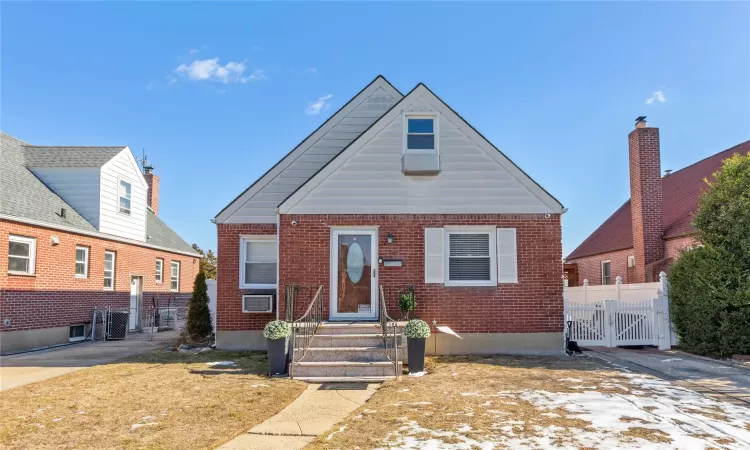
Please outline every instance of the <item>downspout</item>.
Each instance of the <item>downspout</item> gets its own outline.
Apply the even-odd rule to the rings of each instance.
[[[277,280],[277,284],[276,307],[276,320],[279,320],[280,316],[279,312],[279,308],[280,300],[279,302],[280,290],[280,252],[279,254],[280,246],[280,216],[279,209],[277,206],[275,209],[276,214],[277,248],[277,274],[276,272]]]

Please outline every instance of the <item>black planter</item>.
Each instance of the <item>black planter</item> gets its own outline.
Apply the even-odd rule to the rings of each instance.
[[[286,338],[279,339],[267,339],[269,368],[271,375],[284,375],[286,371],[287,353]]]
[[[407,338],[408,358],[408,366],[410,374],[416,373],[424,371],[425,353],[426,338]]]

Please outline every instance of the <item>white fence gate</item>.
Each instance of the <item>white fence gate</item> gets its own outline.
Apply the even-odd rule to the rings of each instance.
[[[671,348],[673,333],[669,317],[667,276],[662,272],[659,283],[650,283],[656,291],[645,290],[645,284],[638,287],[645,293],[655,295],[651,298],[637,298],[620,296],[623,286],[619,276],[615,286],[605,286],[598,295],[593,295],[591,301],[587,297],[587,281],[581,292],[572,290],[580,288],[566,288],[565,299],[565,309],[566,331],[570,330],[570,339],[582,345],[614,347],[632,345],[653,345],[662,350]],[[605,298],[607,288],[610,296],[617,298]],[[583,291],[583,299],[579,294]]]

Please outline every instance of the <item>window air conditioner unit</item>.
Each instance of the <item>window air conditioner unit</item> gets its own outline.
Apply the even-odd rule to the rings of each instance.
[[[242,295],[242,312],[249,313],[269,313],[273,311],[273,295]]]

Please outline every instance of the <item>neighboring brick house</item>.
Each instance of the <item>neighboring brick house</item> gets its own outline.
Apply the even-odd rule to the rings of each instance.
[[[378,319],[378,286],[391,293],[411,284],[416,294],[416,315],[431,324],[447,325],[464,338],[451,340],[449,346],[427,344],[429,353],[515,353],[560,354],[563,341],[561,218],[565,208],[422,83],[404,96],[380,75],[217,215],[218,246],[217,309],[217,347],[231,349],[266,349],[261,330],[268,321],[286,317],[284,292],[289,284],[312,288],[323,285],[325,317],[332,321],[370,321]],[[308,306],[309,296],[299,296],[293,317],[299,317]],[[398,318],[397,295],[387,296],[388,312]]]
[[[644,118],[636,123],[636,127],[629,135],[630,187],[631,198],[627,201],[572,252],[566,259],[566,264],[577,264],[577,279],[580,285],[587,279],[591,285],[613,284],[617,276],[621,276],[624,283],[637,283],[657,281],[660,271],[666,271],[682,250],[699,244],[695,238],[695,230],[691,223],[701,195],[708,187],[705,181],[712,179],[712,174],[721,168],[723,160],[737,153],[744,154],[750,151],[750,140],[715,154],[677,171],[661,175],[659,129],[647,126]]]
[[[139,313],[152,307],[182,301],[189,295],[199,265],[197,253],[158,217],[158,177],[149,171],[142,173],[128,147],[43,147],[31,145],[0,132],[0,239],[7,243],[0,246],[0,265],[8,269],[0,272],[0,352],[6,353],[47,347],[78,340],[88,335],[94,307],[132,308],[131,327],[139,327]]]

